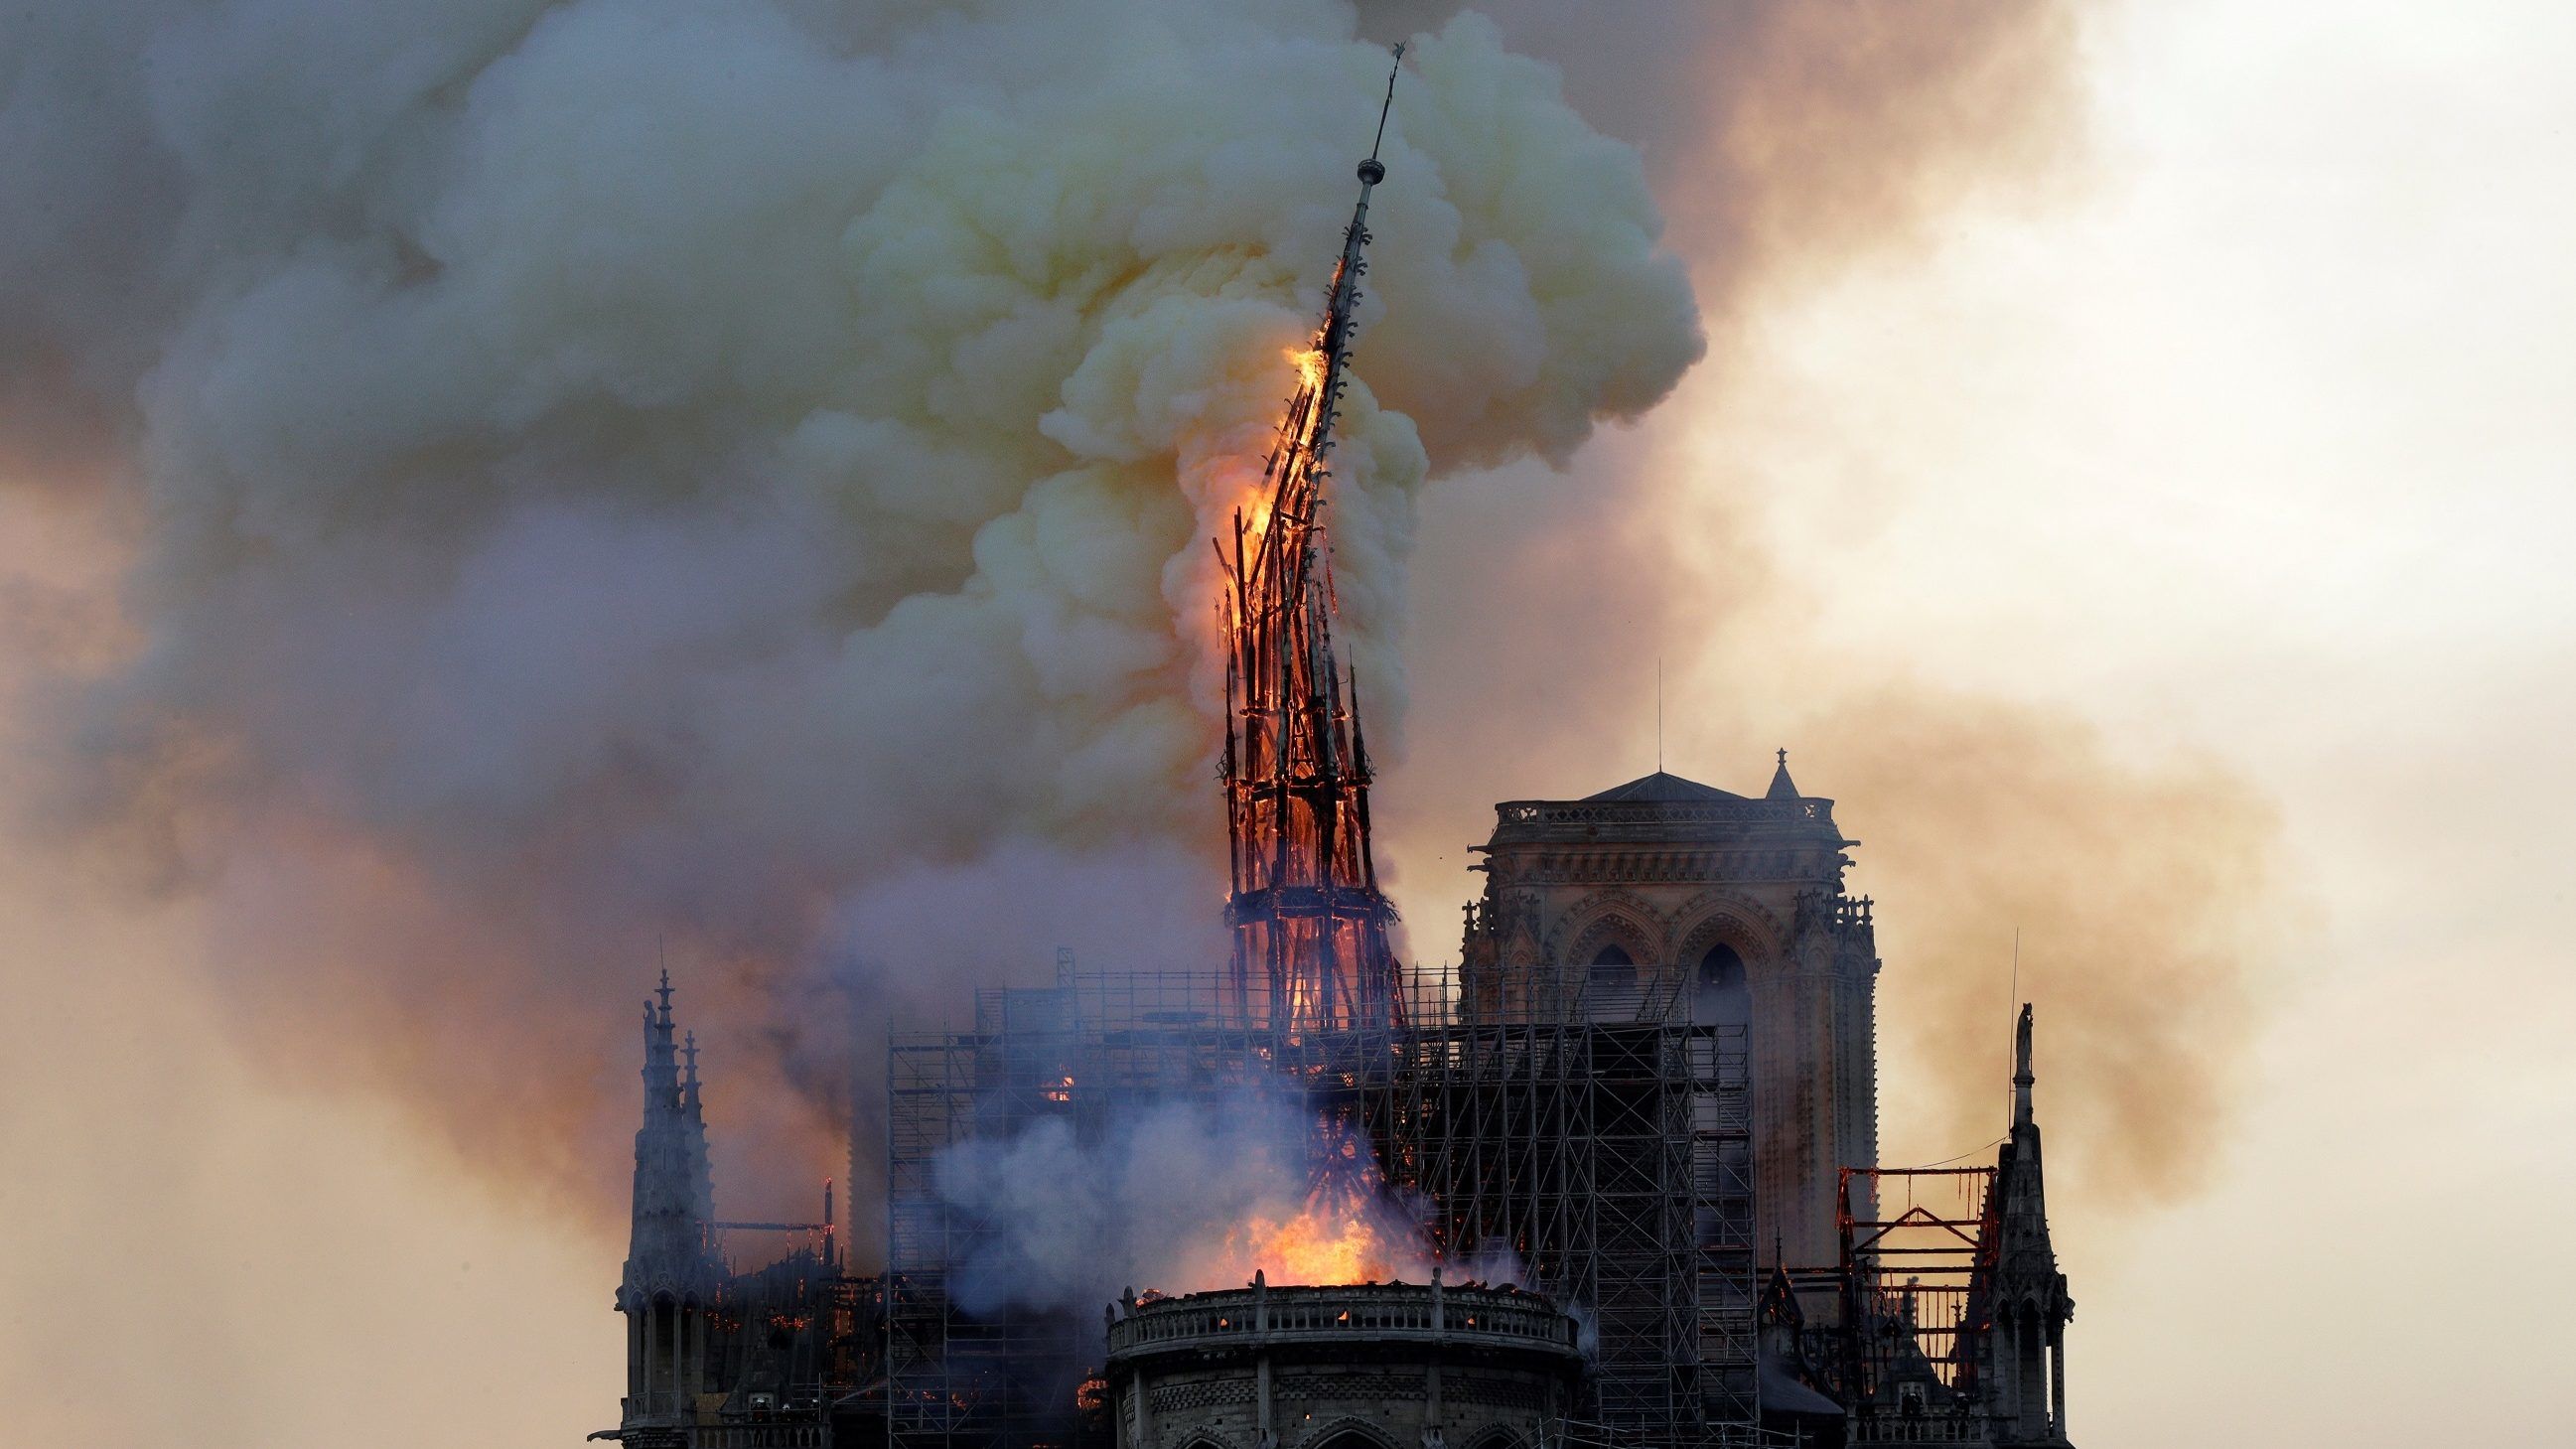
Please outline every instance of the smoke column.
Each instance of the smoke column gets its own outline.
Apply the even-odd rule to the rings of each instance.
[[[769,1213],[837,1164],[852,1037],[955,1008],[962,983],[1041,980],[1057,945],[1101,966],[1219,961],[1206,539],[1271,420],[1333,254],[1390,39],[1427,28],[1399,90],[1333,514],[1344,631],[1371,703],[1391,861],[1435,881],[1499,795],[1598,789],[1659,639],[1705,644],[1674,676],[1684,739],[1800,750],[1801,779],[1867,820],[1866,883],[1888,901],[1889,1011],[1963,1131],[1989,1103],[1982,1054],[1940,1050],[2002,1026],[1988,928],[2043,890],[2093,956],[2088,989],[2045,1001],[2042,1058],[2125,1041],[2109,1091],[2049,1079],[2076,1138],[2150,1143],[2142,1187],[2188,1185],[2181,1142],[2223,1104],[2270,831],[2259,797],[2219,771],[2124,759],[2076,720],[1911,679],[1854,680],[1803,646],[1795,569],[1759,540],[1760,479],[1687,473],[1655,432],[1604,435],[1556,477],[1598,422],[1643,414],[1700,354],[1704,307],[1712,355],[1662,417],[1723,403],[1762,307],[1868,250],[1909,244],[1962,197],[2067,172],[2074,19],[2054,5],[1499,7],[1501,27],[1430,4],[835,5],[819,0],[500,0],[376,7],[325,0],[99,0],[0,20],[0,475],[19,519],[0,629],[23,660],[0,766],[27,847],[76,856],[119,890],[191,893],[219,926],[202,954],[271,1071],[392,1092],[494,1172],[600,1214],[631,1119],[630,1003],[666,949],[708,1052],[727,1212]],[[1446,890],[1415,910],[1414,956],[1448,955]],[[1501,37],[1562,59],[1573,106]],[[1402,662],[1410,606],[1443,650]],[[1441,743],[1404,750],[1407,699]],[[1970,863],[1942,852],[1972,830],[1995,844]]]
[[[12,18],[0,152],[0,320],[10,361],[0,451],[30,506],[80,516],[116,589],[112,609],[68,586],[29,605],[86,621],[18,711],[31,830],[85,852],[128,888],[197,892],[219,924],[210,964],[277,1070],[403,1093],[476,1155],[605,1210],[630,1107],[627,1004],[665,951],[704,1040],[731,1210],[836,1169],[852,1039],[953,1005],[960,982],[1043,978],[1059,944],[1103,965],[1218,962],[1211,538],[1258,460],[1334,255],[1384,80],[1385,51],[1337,4],[842,6],[675,0],[352,7],[330,0],[103,4]],[[1429,470],[1570,453],[1600,420],[1646,409],[1702,350],[1693,301],[1630,150],[1593,133],[1485,20],[1461,16],[1420,40],[1399,90],[1331,510],[1339,601],[1384,749],[1397,746],[1413,501]]]
[[[962,1142],[942,1153],[933,1173],[938,1190],[983,1230],[962,1258],[955,1289],[969,1311],[988,1312],[1007,1304],[1095,1310],[1130,1288],[1180,1294],[1241,1286],[1260,1270],[1277,1282],[1305,1284],[1428,1279],[1437,1261],[1422,1223],[1385,1189],[1383,1173],[1364,1141],[1319,1118],[1293,1086],[1234,1088],[1213,1099],[1115,1104],[1100,1142],[1077,1143],[1069,1119],[1043,1118],[1007,1139]],[[1518,1281],[1518,1263],[1500,1254],[1450,1266],[1454,1280]],[[1316,1161],[1336,1163],[1328,1181],[1317,1182]]]

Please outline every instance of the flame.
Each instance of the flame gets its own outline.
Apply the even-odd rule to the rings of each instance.
[[[1306,346],[1281,348],[1280,358],[1294,370],[1298,384],[1266,433],[1248,437],[1232,437],[1228,446],[1200,452],[1184,448],[1184,464],[1195,480],[1191,490],[1204,500],[1204,516],[1212,522],[1211,536],[1218,560],[1231,561],[1235,547],[1234,521],[1240,519],[1243,549],[1256,552],[1269,528],[1277,481],[1263,466],[1273,450],[1284,445],[1294,454],[1311,444],[1315,421],[1314,409],[1307,408],[1296,438],[1283,437],[1299,416],[1299,401],[1320,393],[1326,372],[1324,352],[1311,340]],[[1244,624],[1231,589],[1218,588],[1219,604],[1209,617],[1214,625],[1206,642],[1210,658],[1223,656]]]
[[[1239,475],[1229,488],[1244,519],[1249,540],[1258,540],[1268,529],[1274,482],[1253,465],[1256,460],[1242,459]],[[1309,347],[1283,349],[1282,357],[1295,369],[1299,382],[1290,404],[1293,413],[1296,399],[1316,394],[1323,386],[1325,358],[1320,349]],[[1292,443],[1297,450],[1303,451],[1312,440],[1315,425],[1313,409],[1308,409],[1306,423]]]
[[[1317,1187],[1297,1214],[1280,1220],[1257,1214],[1228,1235],[1229,1256],[1283,1284],[1342,1285],[1389,1280],[1397,1276],[1396,1254],[1380,1231],[1365,1195],[1356,1188]]]
[[[1313,390],[1321,387],[1324,371],[1324,355],[1319,348],[1310,346],[1302,349],[1286,349],[1283,355],[1299,373],[1301,390]]]

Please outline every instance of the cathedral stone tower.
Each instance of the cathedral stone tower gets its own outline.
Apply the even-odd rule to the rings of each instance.
[[[1750,798],[1660,772],[1578,801],[1505,801],[1484,857],[1484,897],[1468,908],[1460,979],[1461,1009],[1471,1017],[1629,1019],[1687,1013],[1698,1021],[1750,1026],[1757,1229],[1762,1257],[1798,1269],[1836,1263],[1839,1170],[1876,1164],[1874,985],[1878,969],[1869,902],[1842,891],[1850,846],[1833,821],[1831,800],[1803,796],[1790,777],[1784,750],[1766,794]]]

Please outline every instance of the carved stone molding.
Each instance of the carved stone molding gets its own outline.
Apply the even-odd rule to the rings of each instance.
[[[1664,960],[1668,937],[1666,918],[1647,901],[1628,891],[1614,889],[1591,892],[1573,902],[1548,935],[1548,958],[1561,962],[1587,961],[1605,942],[1617,939],[1640,965]]]
[[[1716,888],[1699,892],[1674,912],[1681,947],[1675,959],[1692,964],[1720,939],[1734,945],[1747,962],[1781,959],[1788,933],[1777,915],[1756,899],[1740,891]]]
[[[1382,1449],[1398,1449],[1383,1427],[1368,1419],[1354,1415],[1344,1415],[1315,1426],[1296,1441],[1296,1449],[1325,1444],[1343,1433],[1354,1433]]]

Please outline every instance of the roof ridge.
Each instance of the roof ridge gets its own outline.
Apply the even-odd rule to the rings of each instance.
[[[1681,800],[1740,800],[1746,797],[1659,769],[1639,778],[1583,798],[1589,802]]]

